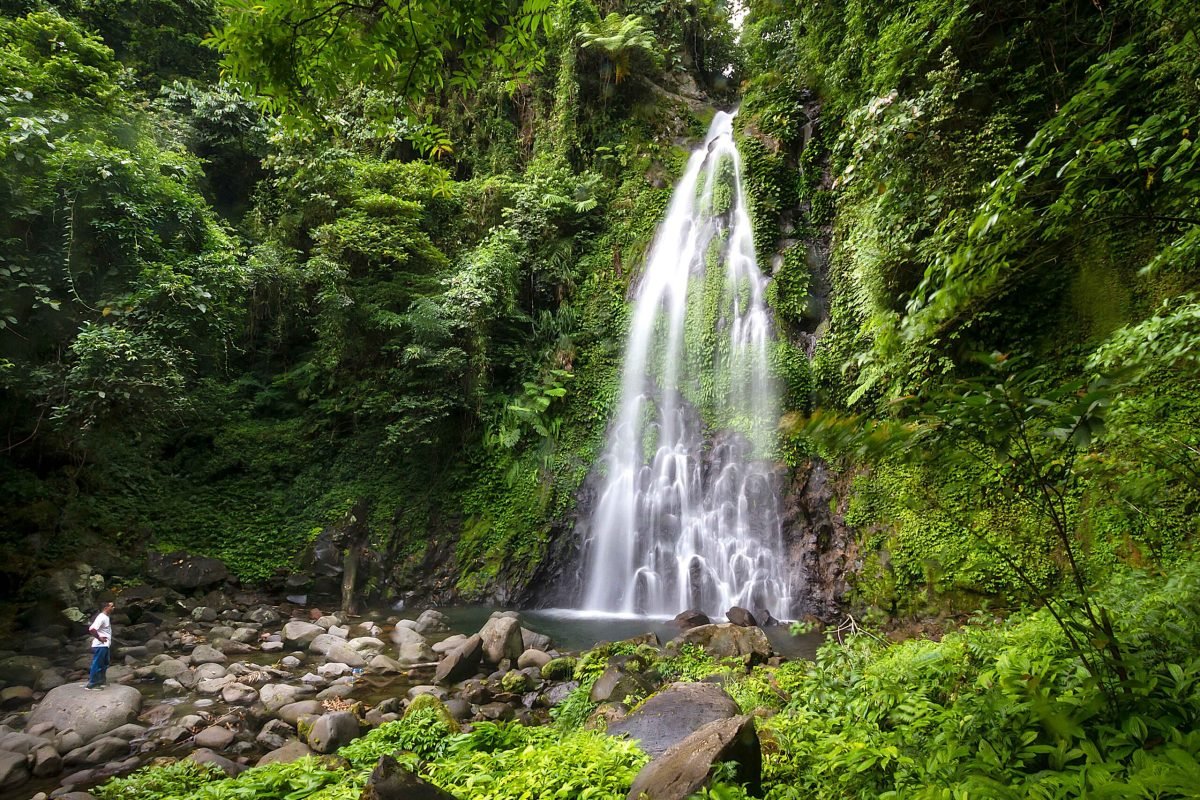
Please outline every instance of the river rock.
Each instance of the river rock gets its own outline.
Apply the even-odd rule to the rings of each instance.
[[[295,728],[302,717],[317,716],[325,712],[321,702],[316,700],[304,700],[288,704],[278,709],[277,717]]]
[[[377,638],[369,636],[361,636],[348,640],[344,645],[364,658],[368,660],[381,653],[385,648],[385,643],[381,640]]]
[[[615,702],[623,702],[630,698],[640,698],[653,689],[652,685],[638,673],[627,672],[616,666],[609,666],[595,682],[589,695],[590,701],[594,703]]]
[[[441,612],[434,609],[426,609],[417,617],[415,630],[423,635],[446,632],[450,630],[449,619]]]
[[[7,710],[14,710],[32,703],[34,698],[34,690],[28,686],[11,686],[0,690],[0,709]]]
[[[30,760],[32,767],[32,774],[36,777],[47,777],[59,774],[62,769],[62,758],[54,746],[46,745],[35,749]]]
[[[572,691],[580,686],[577,681],[568,681],[564,683],[557,683],[550,686],[541,694],[539,703],[548,708],[553,708],[565,701]]]
[[[699,626],[683,632],[666,646],[669,650],[673,650],[685,644],[698,644],[709,654],[719,658],[745,656],[764,661],[773,654],[773,649],[764,632],[759,627],[744,627],[728,623],[719,623]]]
[[[143,736],[147,730],[144,726],[133,723],[128,723],[110,731],[107,735],[111,737],[123,739],[128,742]]]
[[[99,691],[90,691],[77,684],[68,684],[52,689],[30,713],[27,724],[49,723],[58,731],[74,730],[87,742],[136,718],[142,703],[142,696],[138,690],[132,687],[120,685],[110,685]]]
[[[153,670],[154,674],[160,678],[164,679],[171,678],[176,678],[180,673],[188,671],[189,667],[182,661],[175,659],[167,659],[154,665]]]
[[[361,655],[347,646],[344,642],[340,642],[328,650],[326,656],[326,660],[330,662],[341,663],[353,668],[360,668],[366,666],[367,660]]]
[[[273,763],[289,763],[314,754],[312,749],[303,742],[297,740],[288,743],[283,746],[264,755],[257,762],[257,767]]]
[[[669,749],[644,767],[633,782],[626,800],[636,800],[646,797],[656,800],[685,800],[706,785],[713,766],[718,763],[732,761],[737,763],[734,782],[746,785],[749,796],[758,796],[761,780],[761,751],[752,716],[738,716],[710,722]]]
[[[280,614],[274,609],[268,606],[261,605],[248,610],[245,615],[245,620],[257,623],[261,625],[273,625],[277,623],[281,620]]]
[[[519,620],[513,617],[499,616],[488,620],[479,632],[483,650],[483,659],[491,664],[498,664],[505,659],[517,660],[524,649],[524,645]]]
[[[638,741],[640,749],[654,757],[661,755],[671,747],[709,723],[738,716],[741,712],[736,702],[718,685],[707,683],[674,683],[650,697],[624,719],[609,726],[608,733],[613,736],[624,734]]]
[[[0,789],[12,788],[23,784],[29,777],[29,771],[26,757],[17,753],[6,751],[0,751]]]
[[[296,729],[282,720],[274,719],[267,722],[256,736],[255,743],[267,750],[274,750],[282,747],[296,736]]]
[[[286,645],[293,647],[307,649],[319,635],[327,635],[325,629],[312,623],[301,620],[290,620],[283,628],[282,636]]]
[[[227,668],[221,664],[211,662],[207,662],[196,667],[194,671],[197,681],[211,680],[225,677],[227,674]]]
[[[440,687],[432,685],[417,685],[408,689],[406,695],[409,700],[413,700],[422,695],[428,695],[434,697],[440,701],[445,701],[448,696],[448,692],[444,689]]]
[[[280,664],[284,667],[290,669],[294,669],[298,667],[303,663],[300,658],[293,655],[289,655],[284,657],[280,660]]]
[[[212,622],[216,621],[218,616],[216,610],[210,607],[204,606],[200,606],[193,609],[191,613],[191,618],[196,621],[205,622]]]
[[[227,776],[231,777],[239,774],[247,768],[243,765],[232,761],[209,748],[201,748],[188,755],[187,759],[200,764],[212,764],[218,767]]]
[[[261,701],[268,712],[274,712],[296,702],[304,695],[308,693],[305,689],[285,684],[267,684],[260,688],[259,695]]]
[[[249,645],[258,642],[260,634],[259,629],[248,627],[243,627],[235,630],[230,638],[232,641]]]
[[[381,674],[397,674],[405,671],[406,667],[396,660],[381,654],[373,657],[368,663],[368,669],[373,672]]]
[[[392,639],[397,649],[397,659],[402,663],[417,663],[433,661],[436,657],[425,638],[414,630],[397,626],[392,633]]]
[[[759,624],[754,615],[747,609],[737,606],[733,606],[726,612],[726,616],[730,623],[743,627],[758,627]]]
[[[455,796],[448,793],[435,786],[424,781],[407,769],[403,767],[391,756],[385,755],[380,758],[364,788],[359,800],[455,800]]]
[[[227,704],[234,705],[252,705],[258,698],[258,692],[252,687],[238,682],[234,682],[224,687],[221,692],[222,698]]]
[[[321,655],[325,655],[333,646],[345,644],[345,640],[326,632],[322,632],[311,641],[307,648],[310,653]]]
[[[321,615],[315,620],[315,624],[328,631],[333,628],[341,626],[341,619],[334,615]]]
[[[711,619],[700,610],[690,609],[677,614],[673,621],[680,629],[685,630],[697,627],[703,625],[711,624]]]
[[[431,649],[440,656],[453,650],[469,638],[463,634],[454,634],[439,642],[432,644]]]
[[[233,676],[223,676],[219,678],[207,679],[198,680],[195,689],[199,694],[216,694],[220,693],[229,685],[237,681]]]
[[[541,668],[552,660],[548,654],[540,650],[531,648],[524,651],[518,659],[517,664],[518,668],[523,669],[531,667]]]
[[[541,633],[524,628],[522,628],[522,645],[525,650],[533,649],[543,651],[548,651],[552,648],[553,644],[551,637]]]
[[[41,656],[25,655],[18,655],[0,659],[0,680],[8,684],[31,685],[35,684],[41,672],[51,666],[49,660]],[[87,654],[86,659],[90,665],[91,655]]]
[[[68,768],[83,765],[89,765],[102,764],[129,755],[130,751],[130,744],[124,740],[114,737],[102,736],[83,746],[70,751],[63,758],[63,765]]]
[[[346,711],[324,714],[313,725],[307,737],[310,748],[317,753],[331,753],[352,741],[360,735],[361,731],[357,717],[353,713]]]
[[[217,725],[208,727],[196,734],[194,741],[197,747],[204,748],[210,748],[217,751],[223,750],[234,742],[235,732],[226,727]]]
[[[336,678],[348,673],[352,672],[352,668],[346,664],[333,662],[335,663],[327,663],[319,666],[317,670],[318,675],[324,678],[331,679]]]
[[[51,668],[43,671],[39,676],[35,684],[34,688],[39,691],[45,692],[67,683],[67,680],[63,674],[56,669]]]
[[[439,683],[454,683],[469,677],[475,673],[482,659],[483,651],[482,638],[477,634],[468,638],[456,648],[447,654],[439,663],[435,671],[434,680]]]
[[[16,752],[22,755],[27,755],[35,749],[49,744],[48,740],[40,736],[21,732],[8,732],[0,736],[0,751]]]
[[[229,576],[228,570],[222,562],[212,558],[192,556],[182,551],[168,554],[150,553],[148,560],[149,573],[168,587],[179,590],[188,590],[211,586],[228,580]]]
[[[479,707],[478,712],[479,717],[488,721],[507,721],[513,719],[515,713],[513,708],[506,703],[498,702],[490,702]]]

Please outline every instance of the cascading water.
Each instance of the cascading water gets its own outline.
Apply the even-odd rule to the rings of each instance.
[[[716,616],[734,605],[790,616],[793,607],[784,570],[778,487],[769,455],[777,419],[777,392],[767,363],[773,338],[763,296],[768,282],[758,269],[741,180],[741,161],[732,136],[732,114],[717,112],[703,145],[692,153],[655,238],[637,294],[625,357],[619,415],[608,436],[603,487],[584,541],[584,611],[668,616],[692,608]]]

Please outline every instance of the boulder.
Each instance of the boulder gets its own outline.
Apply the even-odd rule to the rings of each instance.
[[[456,800],[454,796],[431,784],[427,783],[410,771],[402,766],[391,756],[384,755],[380,759],[364,787],[360,800]]]
[[[541,677],[546,680],[570,680],[573,676],[577,663],[577,659],[569,656],[566,656],[553,659],[541,667]]]
[[[264,755],[257,761],[256,766],[274,763],[289,763],[313,754],[313,750],[303,742],[297,740],[288,743],[283,746]]]
[[[26,755],[40,747],[50,745],[49,741],[39,736],[20,732],[11,732],[0,735],[0,751],[16,752],[22,755]]]
[[[469,677],[475,673],[480,663],[483,653],[482,638],[478,635],[473,635],[467,639],[454,650],[448,653],[439,663],[435,671],[434,680],[439,683],[454,683]]]
[[[268,712],[275,712],[287,705],[295,703],[302,696],[309,693],[306,689],[285,684],[267,684],[260,688],[259,694],[261,702]]]
[[[640,698],[653,689],[652,685],[644,678],[640,674],[628,672],[616,666],[609,666],[595,682],[589,695],[590,701],[594,703],[615,702],[624,702],[631,698]]]
[[[274,719],[267,722],[256,736],[255,741],[258,745],[267,750],[275,750],[282,747],[295,738],[296,732],[294,728],[282,720]]]
[[[416,621],[415,630],[423,635],[433,633],[442,633],[450,630],[449,620],[442,612],[432,609],[427,609],[419,615]]]
[[[698,626],[683,632],[667,645],[668,650],[675,650],[684,644],[695,644],[701,646],[709,654],[719,658],[729,657],[748,656],[757,661],[764,661],[773,654],[773,649],[764,632],[759,627],[744,627],[728,623],[721,623]]]
[[[673,683],[649,698],[625,718],[609,726],[608,735],[625,734],[638,741],[641,749],[653,757],[661,755],[673,746],[709,723],[739,716],[740,710],[736,702],[719,685],[707,683]]]
[[[40,656],[26,655],[18,655],[0,659],[0,680],[10,685],[14,684],[31,686],[36,683],[41,672],[51,667],[50,660]],[[86,657],[90,664],[91,654]]]
[[[336,678],[348,673],[352,672],[352,668],[346,664],[334,662],[320,665],[317,670],[318,675],[325,678],[330,679]]]
[[[201,748],[189,754],[188,759],[200,764],[213,764],[222,770],[226,776],[235,776],[247,768],[243,765],[232,761],[209,748]]]
[[[197,747],[204,748],[209,748],[216,751],[222,751],[234,741],[235,737],[234,730],[218,725],[208,727],[196,734],[194,741]]]
[[[428,695],[444,702],[448,697],[448,692],[444,689],[440,687],[432,685],[417,685],[408,689],[406,695],[409,700],[413,700],[422,695]]]
[[[540,669],[552,660],[548,654],[540,650],[531,648],[524,651],[518,659],[517,664],[518,668],[523,669],[530,667],[535,667]]]
[[[167,659],[153,666],[153,671],[155,675],[162,679],[177,678],[179,674],[188,671],[188,665],[182,661],[177,659]]]
[[[357,717],[353,713],[346,711],[340,711],[323,715],[314,723],[307,737],[309,748],[318,753],[331,753],[352,741],[360,735],[361,731]]]
[[[758,627],[759,624],[754,615],[747,609],[737,606],[733,606],[726,612],[726,616],[730,623],[743,627]]]
[[[381,674],[397,674],[403,672],[406,668],[396,660],[381,654],[373,657],[368,663],[367,667],[370,671]]]
[[[385,643],[377,638],[369,636],[361,636],[349,640],[345,642],[345,646],[368,660],[379,654],[385,649]]]
[[[227,656],[219,650],[206,644],[202,644],[195,647],[189,657],[190,661],[193,665],[210,664],[225,664],[228,660]]]
[[[332,647],[345,644],[345,640],[339,637],[330,634],[326,632],[322,632],[313,639],[307,648],[310,653],[321,655],[325,655]]]
[[[191,613],[192,620],[203,622],[213,622],[217,620],[218,616],[216,609],[205,606],[200,606],[193,609]],[[219,633],[214,635],[214,637],[219,636]]]
[[[229,580],[228,570],[222,562],[212,558],[192,556],[184,552],[175,552],[170,554],[150,553],[148,560],[149,574],[172,589],[181,590],[189,590],[211,586]]]
[[[225,677],[227,673],[226,667],[221,664],[211,662],[207,662],[196,667],[194,672],[197,682],[207,680],[219,679]]]
[[[567,681],[569,682],[555,684],[546,689],[540,697],[540,704],[548,708],[553,708],[565,701],[566,699],[580,684],[576,681]]]
[[[752,716],[738,716],[710,722],[669,749],[644,767],[634,781],[627,796],[627,800],[637,800],[646,797],[656,800],[685,800],[705,786],[714,765],[723,762],[736,762],[735,783],[745,784],[749,795],[758,796],[761,782],[761,751]]]
[[[403,663],[432,662],[436,657],[425,638],[414,630],[404,627],[397,626],[392,633],[392,639],[397,649],[397,659]]]
[[[32,774],[36,777],[46,777],[59,774],[62,769],[62,758],[54,746],[46,745],[34,750],[31,758],[32,768]]]
[[[341,663],[353,668],[358,668],[365,667],[368,663],[366,659],[361,655],[347,646],[343,641],[330,648],[326,655],[327,662]]]
[[[325,629],[312,623],[299,620],[291,620],[283,627],[283,640],[286,645],[293,647],[306,649],[319,636],[326,633]]]
[[[234,705],[252,705],[258,698],[258,693],[253,687],[237,682],[233,682],[223,688],[221,692],[222,698],[227,704]]]
[[[278,612],[274,609],[268,606],[258,606],[249,610],[244,616],[247,621],[254,622],[263,625],[273,625],[279,622],[281,618]]]
[[[432,644],[431,649],[439,656],[451,651],[469,638],[463,634],[454,634],[439,642]]]
[[[130,755],[130,744],[123,739],[107,736],[103,736],[85,745],[72,750],[63,757],[63,765],[68,768],[83,765],[93,765],[106,763]]]
[[[29,771],[26,757],[20,754],[7,751],[0,751],[0,789],[6,789],[13,788],[22,784],[29,778]]]
[[[517,660],[525,648],[522,637],[519,620],[513,617],[500,616],[489,619],[478,634],[482,644],[484,660],[492,664],[498,664],[505,659]]]
[[[531,649],[543,651],[547,651],[551,649],[553,645],[551,637],[525,628],[521,628],[523,649],[527,650]]]
[[[673,621],[679,628],[685,630],[704,625],[711,624],[711,619],[705,614],[699,610],[689,609],[677,615]]]
[[[286,705],[278,709],[278,718],[291,726],[296,727],[302,718],[312,716],[318,716],[325,712],[321,702],[316,700],[304,700]]]
[[[248,645],[255,643],[259,640],[260,633],[258,629],[250,627],[243,627],[235,630],[230,638],[235,642]]]
[[[61,733],[72,729],[85,741],[90,741],[136,718],[142,703],[142,696],[138,690],[132,687],[120,685],[110,685],[99,691],[90,691],[77,684],[67,684],[51,690],[31,712],[27,721],[27,726],[48,723]]]

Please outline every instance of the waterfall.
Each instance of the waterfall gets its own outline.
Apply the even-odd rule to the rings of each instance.
[[[585,611],[659,616],[694,608],[716,616],[735,605],[789,617],[793,608],[784,569],[779,492],[771,454],[778,414],[777,393],[768,363],[773,341],[764,298],[767,280],[757,267],[751,225],[744,200],[741,159],[732,137],[732,114],[717,112],[702,146],[692,153],[649,252],[636,297],[625,357],[619,408],[601,464],[603,489],[585,532],[582,606]]]

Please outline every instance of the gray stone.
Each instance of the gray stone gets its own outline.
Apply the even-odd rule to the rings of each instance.
[[[8,732],[0,736],[0,751],[16,752],[22,755],[26,755],[38,748],[50,744],[48,740],[40,736],[19,732]]]
[[[314,623],[327,631],[334,627],[341,626],[341,620],[337,616],[331,615],[325,615],[318,618]]]
[[[743,627],[758,627],[758,622],[754,616],[749,610],[739,606],[733,606],[726,612],[726,616],[730,623]]]
[[[436,657],[425,638],[414,630],[397,626],[392,633],[392,638],[397,650],[397,659],[402,663],[413,663],[432,662]]]
[[[353,713],[343,711],[324,714],[313,725],[307,737],[308,744],[316,753],[331,753],[352,741],[360,735],[361,731],[358,720]]]
[[[0,789],[13,788],[22,784],[29,778],[29,771],[26,757],[20,754],[7,751],[0,751]]]
[[[284,626],[283,633],[284,643],[291,647],[306,648],[320,635],[325,634],[325,629],[311,623],[299,620],[291,620]]]
[[[154,674],[163,679],[172,678],[176,678],[179,674],[188,670],[190,668],[184,662],[176,659],[168,659],[155,664],[153,668]]]
[[[575,689],[580,685],[577,681],[569,681],[564,683],[560,683],[552,685],[543,692],[540,699],[541,704],[547,707],[554,707],[562,703],[570,694]]]
[[[259,632],[256,628],[244,627],[235,630],[230,638],[233,641],[245,644],[252,644],[257,642],[259,638]]]
[[[684,644],[695,644],[700,646],[708,653],[718,658],[748,656],[759,661],[764,661],[773,654],[773,649],[764,632],[759,627],[744,627],[728,623],[701,625],[683,632],[666,646],[669,651],[678,649]]]
[[[437,655],[443,655],[453,650],[467,640],[467,636],[463,634],[454,634],[439,642],[433,644],[431,648]]]
[[[367,661],[363,656],[351,649],[344,642],[340,642],[330,648],[326,655],[326,661],[341,663],[353,668],[366,667]]]
[[[263,652],[268,653],[279,652],[284,649],[284,643],[281,641],[267,641],[262,644],[260,648]]]
[[[227,626],[221,625],[212,627],[207,634],[211,642],[219,639],[231,639],[234,633],[234,628]]]
[[[34,686],[36,690],[45,692],[64,684],[68,681],[62,673],[55,669],[47,669],[40,674]]]
[[[108,736],[115,738],[119,738],[126,741],[131,741],[140,737],[146,733],[147,727],[133,723],[128,723],[108,732]]]
[[[330,649],[336,645],[345,645],[345,640],[325,632],[323,632],[314,638],[307,648],[310,653],[321,655],[327,654]]]
[[[708,723],[660,755],[642,769],[633,783],[626,800],[638,800],[646,796],[658,800],[685,800],[706,785],[713,766],[718,763],[732,761],[737,764],[734,782],[746,785],[748,795],[758,796],[761,782],[761,751],[752,716],[737,716]]]
[[[668,749],[709,723],[738,716],[741,712],[735,701],[719,685],[706,683],[674,683],[649,698],[624,719],[609,726],[608,735],[626,734],[638,741],[640,749],[654,757],[661,755]]]
[[[551,649],[553,645],[551,637],[525,628],[521,628],[523,649],[527,650],[531,649],[543,651],[547,651]]]
[[[0,681],[10,684],[32,685],[36,683],[41,672],[51,666],[50,661],[44,657],[29,655],[18,655],[0,659]],[[91,658],[90,654],[86,656],[86,661],[90,663]]]
[[[385,655],[380,654],[370,660],[367,667],[370,671],[381,674],[394,674],[403,672],[406,667],[397,661]]]
[[[226,667],[221,664],[212,662],[206,662],[195,668],[194,672],[198,681],[201,680],[209,680],[224,677],[227,673]]]
[[[9,686],[0,691],[0,709],[9,710],[14,710],[32,703],[34,698],[34,692],[32,688],[28,686]]]
[[[252,705],[258,698],[258,692],[252,687],[242,683],[234,682],[224,687],[221,692],[222,698],[227,704],[234,705]]]
[[[229,574],[224,564],[217,559],[191,556],[182,551],[168,554],[153,553],[149,555],[149,573],[161,582],[174,589],[192,589],[214,585],[228,579]]]
[[[303,742],[297,740],[288,743],[283,746],[264,755],[257,762],[258,766],[274,763],[289,763],[314,754],[313,750]]]
[[[502,616],[489,619],[478,634],[482,642],[484,660],[491,664],[498,664],[505,659],[517,660],[524,649],[519,619]]]
[[[280,664],[285,667],[291,669],[301,666],[302,662],[301,659],[293,655],[288,655],[281,659]]]
[[[324,710],[322,703],[316,700],[305,700],[286,705],[278,709],[277,717],[295,728],[302,717],[322,714]]]
[[[52,689],[30,713],[27,724],[49,723],[58,731],[75,730],[86,742],[137,718],[142,702],[140,691],[132,687],[119,685],[110,685],[98,691],[90,691],[77,684],[68,684]]]
[[[63,766],[68,767],[101,764],[130,755],[130,744],[122,739],[107,736],[103,736],[83,746],[70,751],[63,758]]]
[[[407,692],[406,695],[410,701],[422,695],[429,695],[434,697],[440,701],[445,701],[448,696],[448,692],[444,689],[440,687],[432,685],[419,685],[411,687]]]
[[[210,748],[217,751],[223,750],[233,742],[235,737],[234,731],[222,726],[211,726],[196,734],[194,742],[198,748]]]
[[[351,639],[346,642],[345,646],[357,653],[364,658],[369,659],[381,653],[386,646],[384,642],[379,639],[374,637],[365,636]]]
[[[274,712],[287,705],[297,702],[307,692],[301,688],[285,684],[266,684],[259,691],[260,699],[268,712]]]
[[[191,615],[193,620],[204,622],[214,622],[217,618],[217,613],[215,609],[204,606],[193,608]]]
[[[219,678],[199,680],[195,688],[198,693],[205,694],[217,694],[222,692],[226,686],[236,682],[236,678],[232,676],[223,676]]]
[[[699,610],[691,609],[680,613],[673,620],[680,629],[685,630],[704,625],[711,624],[711,619],[705,614]]]
[[[53,746],[47,745],[37,748],[32,755],[32,774],[36,777],[47,777],[59,774],[62,769],[62,757]]]
[[[264,625],[272,625],[278,623],[281,618],[278,612],[274,609],[267,606],[258,606],[249,610],[245,615],[245,620]]]
[[[442,633],[450,630],[449,619],[441,612],[434,609],[426,609],[417,617],[415,630],[423,635],[431,633]]]
[[[616,666],[609,666],[594,683],[589,696],[590,701],[594,703],[613,702],[623,702],[630,698],[640,698],[651,690],[652,686],[640,674],[627,672]]]
[[[515,713],[513,708],[506,703],[498,702],[492,702],[480,706],[478,713],[482,719],[490,721],[504,721],[511,720]]]
[[[517,667],[523,669],[530,667],[537,667],[540,671],[540,668],[552,660],[548,654],[538,649],[526,649],[517,660]]]
[[[474,675],[482,659],[483,651],[482,638],[478,635],[470,636],[456,648],[445,655],[439,663],[435,671],[434,681],[440,683],[454,683]]]
[[[352,668],[346,664],[342,663],[327,663],[318,667],[317,671],[320,676],[327,678],[335,678],[351,672]]]
[[[238,774],[245,770],[245,766],[232,761],[208,748],[201,748],[189,754],[188,759],[201,764],[214,764],[219,768],[228,776],[233,776]]]
[[[267,750],[275,750],[282,747],[295,738],[296,734],[296,729],[282,720],[276,719],[267,722],[257,735],[255,740],[257,744]]]

